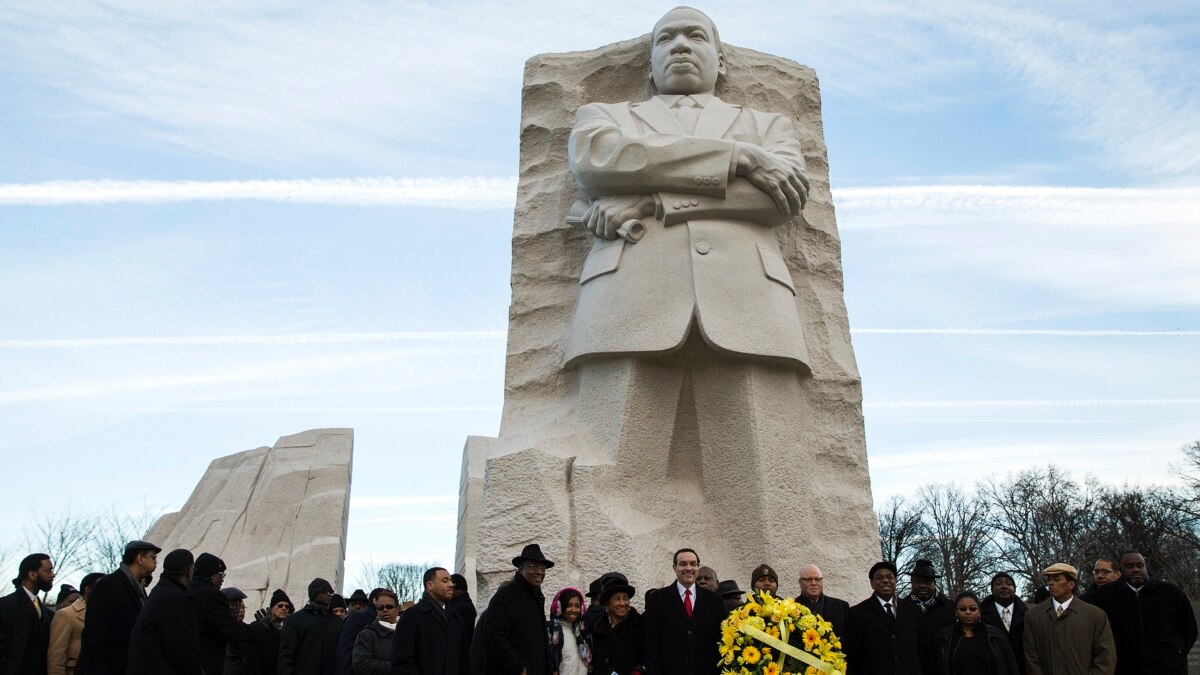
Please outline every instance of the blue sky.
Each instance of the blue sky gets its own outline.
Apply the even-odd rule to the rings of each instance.
[[[179,507],[211,459],[312,427],[352,427],[357,431],[348,566],[351,581],[362,560],[451,560],[461,447],[467,434],[495,435],[501,402],[522,64],[532,54],[590,48],[643,34],[668,7],[621,0],[599,5],[581,2],[166,2],[40,3],[15,0],[0,5],[0,412],[0,443],[10,479],[0,497],[0,548],[12,548],[36,505],[136,509]],[[1195,2],[717,2],[704,5],[728,42],[792,58],[817,69],[844,258],[847,301],[864,388],[868,443],[876,502],[932,481],[967,483],[1050,461],[1113,482],[1173,482],[1168,466],[1200,432],[1200,63],[1200,5]]]

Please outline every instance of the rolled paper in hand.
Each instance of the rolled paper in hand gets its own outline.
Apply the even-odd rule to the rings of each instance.
[[[636,243],[644,236],[646,229],[643,223],[636,219],[631,219],[624,222],[617,230],[618,236],[630,243]],[[591,205],[587,200],[577,200],[572,205],[565,219],[567,225],[581,229],[585,227],[584,217]]]

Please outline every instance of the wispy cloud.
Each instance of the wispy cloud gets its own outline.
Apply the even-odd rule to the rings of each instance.
[[[369,342],[394,342],[427,341],[437,342],[486,341],[502,340],[507,336],[505,331],[407,331],[402,332],[346,333],[313,333],[286,335],[166,336],[46,339],[42,340],[0,340],[0,349],[62,349],[155,346],[267,345],[272,346],[299,345],[347,344]]]
[[[107,180],[60,181],[20,184],[0,184],[0,205],[129,204],[147,204],[193,202],[250,201],[365,206],[422,206],[468,210],[509,209],[515,200],[516,178],[467,176],[450,178],[417,178],[371,177],[284,180],[176,181],[137,180],[133,181]]]
[[[955,408],[1077,408],[1151,406],[1200,406],[1200,398],[1180,398],[1176,399],[1136,399],[1086,400],[1019,399],[1003,400],[930,400],[866,402],[863,407],[869,409]]]
[[[1153,331],[1096,329],[1092,330],[1057,329],[1009,329],[987,328],[851,328],[851,333],[858,335],[932,335],[965,336],[1030,337],[1200,337],[1200,330]]]
[[[458,495],[422,495],[418,496],[351,496],[351,508],[387,508],[401,506],[408,506],[434,504],[450,504],[457,503]]]

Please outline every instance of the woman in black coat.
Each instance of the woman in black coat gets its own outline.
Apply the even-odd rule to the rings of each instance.
[[[590,636],[591,642],[592,672],[596,675],[628,675],[645,672],[644,659],[644,627],[643,618],[630,604],[630,600],[637,592],[631,585],[614,579],[603,587],[599,600],[604,609],[605,615],[594,623]]]
[[[973,593],[964,591],[955,598],[955,623],[942,629],[934,636],[933,649],[939,675],[1018,675],[1019,671],[1006,634],[982,621],[979,598]]]

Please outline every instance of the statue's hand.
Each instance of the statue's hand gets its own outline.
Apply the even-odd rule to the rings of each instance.
[[[809,184],[802,168],[780,158],[756,145],[739,142],[737,146],[737,160],[736,175],[743,177],[756,187],[772,198],[780,212],[784,214],[798,215],[808,199]]]
[[[655,212],[655,201],[653,195],[625,195],[598,198],[589,208],[583,217],[585,228],[599,238],[610,240],[617,239],[617,231],[625,222],[652,216]]]

